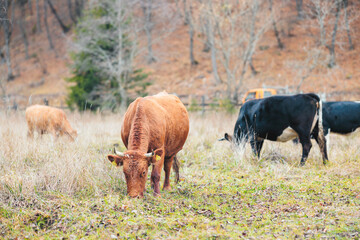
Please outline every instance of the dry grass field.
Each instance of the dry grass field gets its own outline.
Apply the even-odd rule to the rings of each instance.
[[[122,170],[111,165],[105,156],[111,152],[113,144],[120,143],[119,149],[124,150],[120,135],[122,116],[118,115],[84,114],[68,114],[68,120],[79,133],[78,139],[72,143],[65,138],[55,142],[50,135],[30,141],[26,136],[27,128],[23,112],[0,114],[0,238],[9,239],[197,239],[227,239],[239,238],[252,239],[324,238],[333,239],[360,239],[360,135],[346,137],[331,135],[330,152],[330,164],[323,167],[319,149],[315,142],[305,167],[299,167],[301,147],[290,142],[286,143],[265,142],[261,160],[252,157],[249,145],[245,148],[233,151],[229,143],[216,141],[226,132],[232,133],[236,116],[223,113],[209,113],[204,116],[192,113],[190,117],[191,127],[189,136],[183,150],[179,153],[181,182],[175,186],[172,179],[172,191],[162,193],[161,197],[153,197],[149,180],[144,199],[129,199],[126,195],[126,186]]]

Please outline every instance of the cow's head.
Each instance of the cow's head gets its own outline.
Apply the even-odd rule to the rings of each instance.
[[[115,155],[107,155],[108,159],[113,165],[118,166],[123,166],[123,171],[125,175],[127,186],[127,192],[130,197],[143,197],[145,189],[145,185],[147,178],[148,168],[151,164],[155,164],[158,159],[162,156],[164,150],[158,149],[150,153],[143,153],[139,151],[127,151],[123,153],[118,151],[114,148]]]

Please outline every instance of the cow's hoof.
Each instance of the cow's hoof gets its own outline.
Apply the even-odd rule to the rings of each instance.
[[[156,197],[161,197],[161,194],[159,193],[154,192],[153,196]]]
[[[165,186],[164,185],[163,190],[170,191],[171,190],[171,186],[169,185],[170,186]]]
[[[301,167],[305,165],[305,162],[300,162],[300,165]]]

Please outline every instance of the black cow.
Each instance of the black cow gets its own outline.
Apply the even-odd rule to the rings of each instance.
[[[344,135],[353,133],[360,128],[360,102],[344,101],[340,102],[322,102],[323,118],[323,123],[324,135],[327,136],[331,132]],[[317,132],[313,132],[311,137],[317,139]],[[298,143],[298,139],[294,139],[293,141],[296,145]]]
[[[323,126],[325,135],[327,135],[329,131],[340,134],[349,134],[357,130],[360,126],[360,102],[342,101],[344,102],[323,102]]]
[[[307,94],[299,94],[291,96],[274,96],[262,99],[253,100],[247,102],[241,107],[234,130],[234,138],[225,132],[225,137],[219,140],[225,140],[232,141],[238,144],[242,142],[246,143],[249,139],[253,151],[259,158],[262,146],[265,139],[284,142],[298,137],[302,146],[302,156],[300,164],[304,165],[312,146],[310,138],[311,133],[315,138],[321,150],[323,157],[323,163],[326,164],[328,157],[327,158],[326,142],[323,131],[321,119],[322,119],[322,103],[317,95],[311,93]]]

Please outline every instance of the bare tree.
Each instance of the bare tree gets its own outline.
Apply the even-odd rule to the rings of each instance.
[[[52,40],[50,31],[49,29],[47,15],[48,1],[45,0],[43,4],[44,12],[44,24],[46,31],[49,44],[50,48],[50,49],[55,50],[54,47]]]
[[[340,14],[341,0],[335,0],[336,4],[335,19],[336,19],[334,25],[332,34],[331,39],[331,44],[326,46],[328,49],[330,53],[330,57],[329,66],[331,68],[335,66],[335,43],[338,26],[339,18]]]
[[[146,34],[147,40],[147,46],[148,52],[147,59],[147,63],[150,64],[153,62],[156,62],[156,58],[154,56],[152,48],[152,32],[154,25],[152,18],[153,0],[141,0],[141,5],[144,17],[144,29]]]
[[[348,14],[348,0],[343,0],[344,15],[345,21],[346,30],[348,38],[349,46],[349,50],[353,50],[354,48],[354,46],[352,42],[350,31],[349,19]]]
[[[303,0],[295,0],[296,2],[297,15],[298,19],[302,19],[303,17]]]
[[[52,0],[45,0],[50,8],[52,13],[53,13],[59,24],[63,32],[66,33],[70,30],[70,28],[64,24],[57,12],[54,6],[51,1]]]
[[[40,33],[42,32],[41,27],[40,20],[41,18],[40,13],[39,0],[36,0],[36,5],[35,3],[36,7],[36,30],[39,34]]]
[[[250,0],[241,2],[228,0],[218,4],[212,3],[213,7],[212,13],[215,28],[214,29],[216,35],[215,44],[220,54],[219,60],[224,68],[226,75],[227,95],[233,102],[237,103],[239,90],[242,86],[248,67],[252,68],[251,71],[256,71],[255,68],[251,67],[253,55],[254,55],[257,43],[260,39],[265,31],[271,25],[271,19],[269,13],[264,6],[260,6],[263,2],[257,0],[251,1]]]
[[[29,12],[30,10],[30,15],[33,15],[32,6],[32,0],[27,0],[28,6]]]
[[[201,1],[202,6],[201,7],[201,20],[200,22],[202,30],[205,34],[206,38],[205,47],[207,47],[210,49],[211,57],[212,70],[214,78],[216,84],[220,84],[222,81],[220,78],[218,71],[217,58],[217,50],[215,44],[215,30],[214,32],[216,22],[216,18],[212,17],[214,16],[214,8],[212,0],[203,0],[205,1]]]
[[[101,69],[101,73],[107,80],[93,91],[90,96],[96,97],[101,96],[102,102],[107,103],[116,102],[115,96],[120,94],[121,100],[120,109],[126,110],[129,97],[129,89],[133,84],[132,79],[134,72],[133,66],[135,57],[138,55],[138,35],[143,29],[141,20],[132,18],[133,12],[127,9],[135,9],[137,1],[109,0],[92,0],[90,3],[92,7],[98,6],[103,9],[110,9],[105,16],[88,18],[86,20],[79,23],[79,27],[88,30],[79,32],[77,36],[77,41],[74,46],[75,50],[91,55],[92,64]],[[105,50],[101,44],[94,44],[99,41],[106,43],[117,43],[112,45],[112,51]],[[116,83],[117,89],[109,87],[114,80]],[[114,26],[109,29],[103,29],[103,25]],[[90,64],[85,61],[84,64]]]
[[[67,2],[69,14],[70,17],[74,24],[75,22],[76,24],[76,19],[73,12],[72,4],[72,0],[67,0]]]
[[[77,17],[78,18],[82,16],[82,12],[84,7],[84,0],[75,0],[75,13]]]
[[[306,58],[302,60],[298,60],[288,61],[287,65],[291,70],[295,72],[294,77],[297,84],[295,88],[295,92],[299,93],[301,90],[301,88],[306,80],[307,79],[313,74],[315,69],[319,67],[325,67],[326,69],[326,63],[327,59],[326,57],[322,52],[321,48],[316,48],[305,46],[303,49],[306,55]]]
[[[344,44],[341,39],[337,39],[338,32],[346,30],[346,32],[350,50],[353,49],[353,45],[350,32],[349,16],[348,12],[349,8],[347,0],[335,0],[331,1],[319,0],[311,0],[309,7],[310,12],[308,13],[311,17],[315,17],[317,21],[319,30],[319,45],[323,46],[327,48],[329,52],[329,60],[328,67],[332,68],[336,65],[335,56],[335,50],[337,46],[340,47]],[[344,10],[344,21],[341,21],[340,19],[342,15],[340,10]],[[314,28],[311,25],[310,28]]]
[[[180,18],[179,12],[172,8],[172,3],[166,0],[137,0],[140,4],[140,8],[143,14],[143,18],[139,19],[142,21],[143,31],[146,37],[146,47],[139,46],[139,53],[146,51],[146,59],[148,64],[158,61],[153,49],[153,45],[157,43],[161,43],[163,39],[175,30],[178,25]],[[137,3],[134,7],[137,12]],[[155,28],[156,30],[156,34],[153,34]]]
[[[19,1],[17,2],[20,8],[21,12],[21,13],[18,18],[18,22],[17,20],[21,33],[21,37],[22,35],[25,51],[25,58],[27,59],[29,58],[28,47],[29,45],[26,32],[26,22],[24,21],[25,13],[25,9],[26,1]],[[29,0],[28,4],[30,2]]]
[[[331,13],[334,9],[335,5],[333,1],[315,0],[311,0],[309,8],[310,12],[307,14],[311,17],[315,17],[317,21],[319,28],[319,44],[322,46],[326,46],[327,38],[327,25],[329,24],[329,20]]]
[[[5,42],[5,47],[4,45],[5,51],[5,56],[7,67],[7,80],[10,81],[14,79],[13,71],[11,62],[10,47],[10,42],[13,28],[12,25],[14,14],[14,1],[11,1],[11,9],[10,11],[11,17],[9,18],[8,0],[4,0],[3,5],[3,10],[5,14],[4,16],[6,16],[4,20],[2,21],[3,25]]]
[[[190,44],[189,49],[190,61],[191,65],[197,65],[198,63],[199,62],[195,60],[194,53],[194,33],[195,29],[193,15],[193,4],[192,0],[184,0],[185,21],[188,24],[189,28],[189,36]]]
[[[277,40],[278,48],[282,49],[284,48],[284,44],[282,43],[280,38],[280,34],[277,28],[276,20],[274,16],[275,15],[277,14],[274,14],[273,5],[273,0],[269,0],[269,9],[271,13],[271,19],[274,32],[275,36]]]

